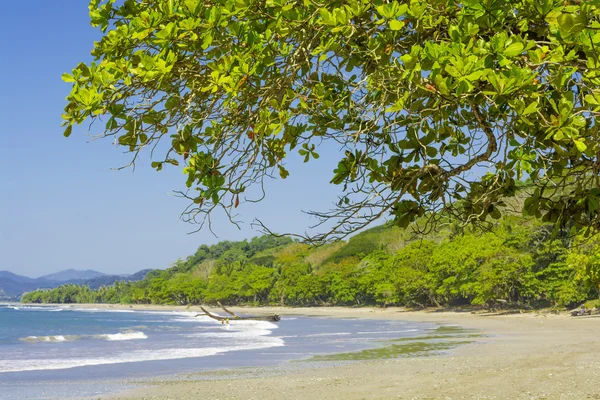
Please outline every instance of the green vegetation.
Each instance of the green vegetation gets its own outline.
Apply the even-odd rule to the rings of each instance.
[[[285,238],[265,236],[242,242],[221,242],[212,246],[203,245],[185,260],[178,260],[170,269],[151,271],[144,280],[91,290],[85,286],[65,285],[53,290],[41,290],[26,294],[21,301],[36,303],[83,303],[87,302],[141,304],[171,304],[180,305],[210,303],[302,306],[307,305],[372,305],[439,306],[472,305],[536,307],[560,307],[578,305],[585,301],[598,298],[600,246],[597,241],[561,234],[553,236],[553,226],[515,216],[502,218],[490,232],[471,231],[460,233],[454,224],[443,231],[415,239],[405,230],[390,224],[362,232],[346,242],[330,244],[316,248]]]
[[[185,174],[189,207],[183,215],[188,221],[204,223],[213,211],[223,210],[231,216],[252,188],[261,188],[265,177],[290,175],[286,161],[294,152],[310,163],[329,144],[337,146],[339,156],[337,168],[331,173],[331,183],[340,186],[341,197],[336,210],[315,214],[324,220],[333,219],[330,230],[312,238],[316,243],[347,236],[383,216],[390,216],[403,228],[421,216],[443,211],[466,223],[489,224],[507,213],[519,180],[530,177],[524,213],[547,222],[589,231],[600,226],[600,206],[598,112],[600,105],[600,0],[337,0],[333,1],[245,0],[90,0],[90,22],[102,32],[92,51],[94,62],[80,64],[62,78],[73,86],[63,115],[66,137],[79,124],[91,122],[98,133],[131,152],[133,163],[143,151],[153,154],[152,168],[180,166]],[[462,275],[455,281],[433,281],[429,297],[485,300],[492,292],[511,289]],[[320,292],[319,283],[310,282],[311,290],[298,296],[297,302],[338,297]],[[455,264],[447,267],[468,275],[471,267]],[[510,280],[524,263],[516,262],[506,274]],[[516,261],[520,249],[511,249],[503,258]],[[496,266],[490,260],[482,273],[494,275]],[[370,244],[365,241],[355,255],[372,251]],[[556,295],[545,289],[549,296],[567,296],[562,287]],[[393,302],[404,301],[405,293],[398,293]],[[344,302],[354,296],[345,290]],[[530,252],[532,259],[544,256]],[[257,289],[257,298],[267,293]]]
[[[432,341],[430,342],[413,342],[402,344],[391,344],[386,346],[354,352],[341,353],[328,355],[315,356],[308,361],[352,361],[406,357],[423,356],[431,355],[436,352],[452,349],[461,345],[472,343],[474,341]]]
[[[475,331],[453,326],[440,326],[429,334],[415,337],[408,337],[392,340],[387,342],[393,342],[380,347],[352,352],[314,356],[306,361],[349,361],[379,359],[421,356],[429,356],[445,350],[449,350],[465,344],[474,343],[474,339],[484,337],[484,335]],[[401,345],[396,343],[401,341]]]
[[[100,133],[132,153],[132,165],[144,151],[153,154],[152,167],[158,171],[170,165],[183,167],[187,190],[179,193],[190,201],[183,219],[204,224],[216,209],[229,215],[271,176],[288,177],[286,160],[296,151],[307,163],[318,158],[323,146],[335,145],[339,159],[330,181],[341,188],[339,203],[331,212],[314,214],[331,229],[308,239],[325,246],[315,249],[289,239],[262,238],[200,247],[196,253],[167,270],[151,272],[143,281],[92,290],[71,285],[25,295],[23,301],[194,304],[206,302],[301,305],[397,305],[420,306],[475,305],[566,306],[597,298],[600,285],[600,244],[589,237],[600,229],[599,119],[600,104],[600,0],[575,1],[553,0],[344,0],[326,1],[249,0],[90,0],[91,24],[101,30],[101,39],[94,43],[93,62],[80,64],[62,78],[73,86],[63,115],[66,137],[76,125],[94,121]],[[330,239],[344,238],[386,215],[393,224],[367,230],[343,243],[329,244]],[[402,227],[421,233],[416,241]],[[474,224],[486,232],[468,230]]]

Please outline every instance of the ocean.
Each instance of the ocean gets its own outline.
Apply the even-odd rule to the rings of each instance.
[[[435,328],[434,324],[407,322],[351,319],[314,318],[303,316],[291,317],[285,316],[277,323],[262,321],[232,321],[229,327],[205,316],[196,316],[195,312],[146,311],[93,309],[78,309],[63,307],[0,305],[0,399],[61,399],[70,397],[98,395],[117,388],[125,379],[133,380],[207,370],[242,367],[268,367],[314,356],[354,351],[381,346],[386,340],[404,337],[416,337]]]

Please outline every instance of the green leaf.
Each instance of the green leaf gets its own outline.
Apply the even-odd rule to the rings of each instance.
[[[594,213],[599,208],[600,204],[597,198],[593,197],[588,197],[588,209],[590,213]]]
[[[490,212],[489,210],[489,214],[492,218],[497,220],[501,218],[502,215],[500,211],[497,207],[493,206],[492,205]]]
[[[585,152],[587,148],[586,144],[584,143],[583,139],[577,139],[573,141],[576,147],[579,152]]]
[[[180,100],[178,96],[172,96],[174,97],[170,97],[165,103],[165,107],[167,110],[171,110],[174,108],[179,104]]]
[[[213,41],[213,38],[211,34],[210,33],[206,33],[203,39],[202,45],[202,49],[204,50],[208,49],[211,45]]]
[[[508,57],[514,57],[522,53],[524,48],[523,44],[519,42],[517,42],[510,45],[504,49],[503,54]]]
[[[72,75],[68,73],[63,73],[62,76],[62,80],[65,82],[74,82],[76,81]]]
[[[390,24],[390,28],[394,31],[400,30],[403,28],[404,24],[402,21],[398,20],[391,20],[389,24]]]
[[[568,38],[577,34],[583,30],[587,24],[587,19],[586,15],[582,13],[578,14],[562,13],[557,19],[558,26],[560,30],[561,35]]]
[[[436,148],[428,146],[426,149],[426,154],[427,152],[428,157],[433,158],[437,156],[438,152]]]
[[[279,172],[280,176],[282,179],[286,179],[289,175],[289,172],[283,166],[279,166]]]
[[[387,108],[386,111],[387,112],[395,112],[402,111],[404,108],[404,100],[401,98],[400,98],[392,106]]]
[[[531,114],[537,111],[538,109],[538,104],[535,102],[533,102],[529,104],[521,114],[525,116]]]
[[[325,8],[321,8],[319,11],[321,17],[323,21],[326,25],[335,25],[335,21],[332,14],[326,9]]]
[[[523,210],[522,209],[523,213],[524,216],[531,215],[536,215],[534,214],[538,211],[539,205],[539,199],[536,195],[531,197],[527,198],[524,203]]]
[[[71,135],[72,131],[72,125],[68,125],[63,134],[65,137],[69,137]]]

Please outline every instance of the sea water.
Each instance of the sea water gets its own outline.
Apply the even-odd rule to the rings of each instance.
[[[431,324],[397,321],[295,317],[284,317],[277,323],[262,321],[232,321],[228,326],[194,312],[147,311],[94,309],[79,309],[63,307],[0,305],[0,399],[35,398],[64,398],[70,395],[95,395],[106,391],[111,385],[98,381],[121,379],[139,379],[147,377],[226,368],[272,366],[317,355],[355,351],[378,346],[387,339],[418,336],[436,326]],[[60,390],[46,390],[51,384],[61,381]],[[71,385],[67,384],[87,380],[89,384]]]

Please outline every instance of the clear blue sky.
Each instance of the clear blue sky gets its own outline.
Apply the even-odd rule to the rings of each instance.
[[[302,232],[312,222],[300,211],[310,209],[327,210],[335,199],[338,188],[328,184],[339,155],[330,150],[317,161],[304,165],[296,160],[289,165],[292,175],[286,180],[268,184],[268,198],[263,203],[242,206],[240,218],[245,222],[241,231],[221,217],[215,220],[216,238],[208,231],[187,235],[194,227],[177,219],[186,203],[170,194],[172,190],[184,188],[184,177],[177,167],[157,173],[149,167],[150,158],[144,158],[134,173],[130,170],[117,172],[110,169],[128,163],[128,157],[108,141],[90,142],[82,128],[67,139],[62,136],[61,115],[70,86],[61,81],[61,74],[70,70],[81,61],[88,61],[94,40],[99,39],[99,32],[90,27],[86,0],[38,1],[24,6],[22,2],[8,1],[3,3],[3,21],[0,25],[0,179],[0,269],[31,276],[37,276],[68,268],[93,269],[108,273],[132,273],[145,268],[164,268],[177,259],[192,254],[201,243],[211,244],[221,240],[238,240],[258,235],[249,225],[257,216],[275,230]]]

